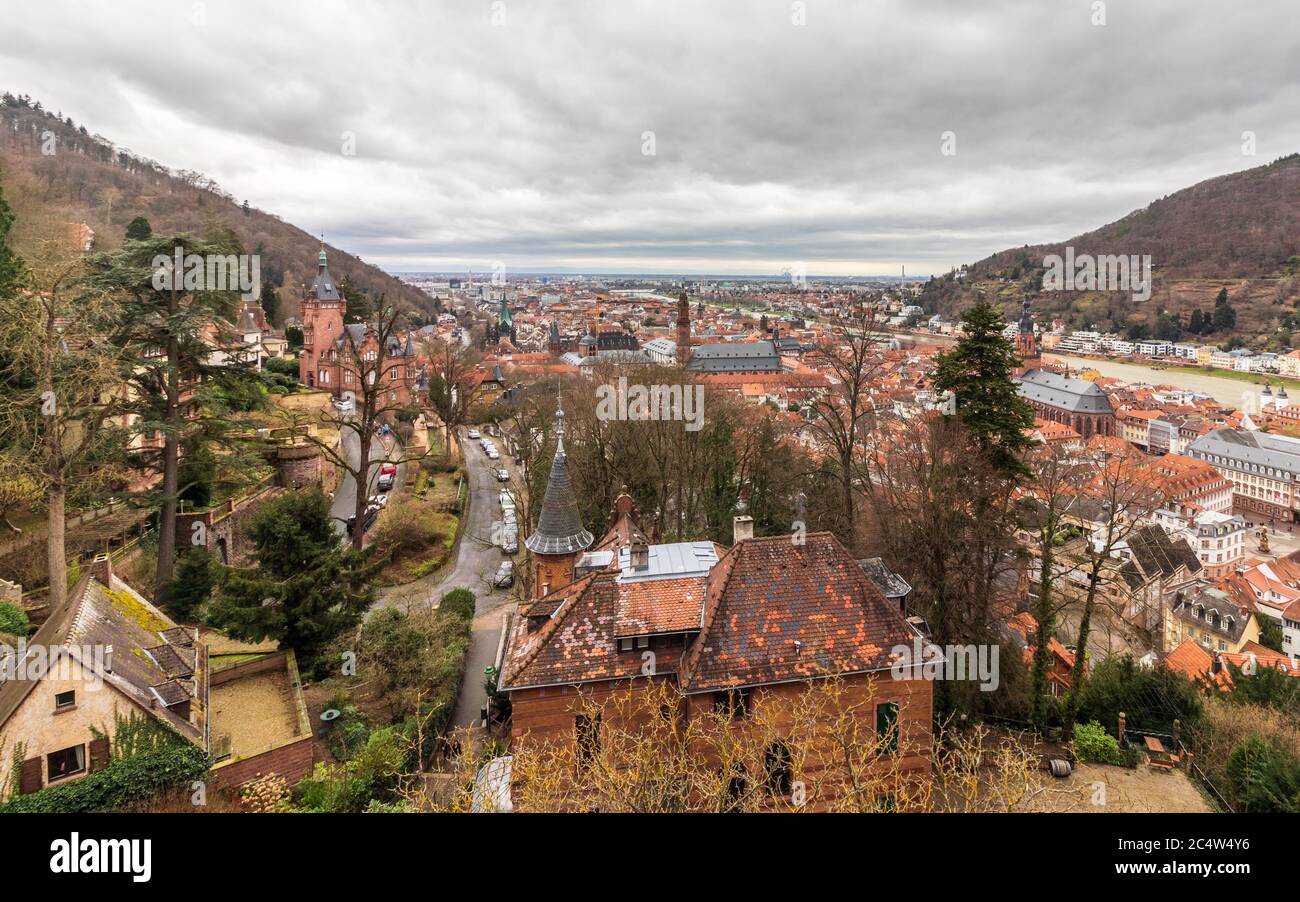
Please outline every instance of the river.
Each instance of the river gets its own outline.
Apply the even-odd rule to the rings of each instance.
[[[1044,352],[1044,356],[1056,358],[1067,364],[1072,370],[1083,369],[1093,369],[1105,376],[1133,383],[1166,384],[1208,395],[1223,404],[1238,408],[1243,406],[1243,393],[1257,394],[1263,387],[1264,375],[1255,376],[1260,380],[1257,386],[1245,381],[1208,375],[1202,372],[1173,366],[1167,369],[1156,369],[1140,365],[1061,354],[1049,350]]]

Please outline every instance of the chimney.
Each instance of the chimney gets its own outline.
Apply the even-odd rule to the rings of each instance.
[[[624,490],[615,500],[615,511],[621,517],[630,515],[633,505],[632,499]]]
[[[751,516],[745,515],[739,515],[734,518],[733,523],[733,544],[738,544],[742,541],[753,538],[753,520]]]
[[[649,566],[649,548],[647,544],[643,543],[633,543],[629,549],[629,560],[631,569],[635,571],[641,571],[648,570]]]
[[[93,560],[90,570],[91,575],[99,582],[106,587],[111,587],[112,573],[112,567],[111,560],[108,554],[104,553],[98,553]]]

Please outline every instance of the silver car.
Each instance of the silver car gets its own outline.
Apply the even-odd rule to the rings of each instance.
[[[498,588],[507,588],[513,585],[513,581],[514,563],[508,560],[502,562],[498,568],[493,579],[493,585]]]

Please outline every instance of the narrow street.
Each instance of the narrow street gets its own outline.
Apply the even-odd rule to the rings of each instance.
[[[487,699],[483,681],[483,670],[494,663],[506,607],[511,598],[511,589],[493,589],[491,580],[505,555],[491,542],[493,525],[500,517],[498,495],[501,487],[477,441],[467,439],[463,428],[460,435],[470,487],[467,516],[453,565],[423,579],[405,585],[381,588],[374,609],[389,607],[408,609],[435,604],[446,592],[456,588],[468,588],[478,598],[464,677],[453,718],[453,727],[478,725],[480,709]]]
[[[346,520],[355,513],[355,480],[351,473],[344,471],[335,489],[330,512],[335,524],[335,530],[341,537],[346,535]],[[368,495],[373,495],[377,493],[374,487],[378,477],[379,466],[395,452],[396,440],[390,435],[386,442],[377,437],[372,438],[370,454],[371,460],[368,470],[367,481],[370,488]],[[359,466],[360,446],[358,434],[350,428],[342,428],[339,433],[343,454],[351,467]],[[396,486],[402,486],[405,475],[405,464],[399,464]]]

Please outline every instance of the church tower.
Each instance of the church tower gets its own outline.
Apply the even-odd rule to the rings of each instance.
[[[533,597],[540,598],[573,582],[575,561],[578,555],[593,543],[593,535],[583,527],[567,472],[567,459],[563,442],[565,428],[562,408],[557,411],[556,435],[557,445],[537,527],[524,544],[532,552],[534,580]]]
[[[1021,373],[1041,367],[1041,354],[1035,332],[1034,324],[1030,311],[1030,301],[1026,295],[1022,305],[1022,315],[1019,322],[1016,344],[1018,353],[1021,360]]]
[[[690,340],[691,336],[690,323],[690,314],[687,294],[684,289],[679,296],[677,307],[676,332],[676,357],[679,367],[685,368],[690,359]]]

